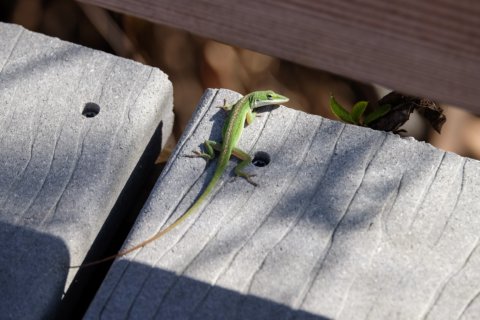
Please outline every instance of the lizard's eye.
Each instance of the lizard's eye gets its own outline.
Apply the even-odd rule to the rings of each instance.
[[[267,98],[268,100],[272,100],[273,98],[272,94],[267,94]]]

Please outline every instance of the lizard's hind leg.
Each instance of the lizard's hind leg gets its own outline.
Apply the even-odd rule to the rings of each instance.
[[[203,144],[205,148],[205,152],[203,152],[196,150],[193,151],[193,154],[185,156],[192,158],[198,157],[201,157],[207,160],[211,160],[215,158],[215,154],[214,150],[220,150],[221,148],[221,143],[211,140],[206,140]]]
[[[254,174],[250,174],[243,171],[243,169],[252,163],[252,157],[247,153],[240,149],[236,148],[234,148],[232,154],[236,157],[242,160],[235,168],[234,171],[236,175],[242,177],[248,181],[251,185],[257,186],[257,183],[256,183],[250,178],[256,175]]]

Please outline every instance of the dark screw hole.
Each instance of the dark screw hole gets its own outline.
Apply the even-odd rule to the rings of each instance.
[[[270,156],[268,153],[261,151],[257,152],[256,152],[252,161],[252,164],[258,167],[262,167],[267,166],[270,162]]]
[[[86,103],[83,110],[82,115],[88,118],[91,118],[97,116],[100,111],[100,107],[98,104],[91,102],[87,102],[89,103]]]

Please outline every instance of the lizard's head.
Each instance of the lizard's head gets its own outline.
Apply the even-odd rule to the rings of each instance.
[[[264,106],[269,105],[276,105],[288,102],[289,98],[286,97],[276,93],[274,91],[270,90],[265,90],[267,91],[257,91],[252,93],[251,102],[252,107],[253,109]]]

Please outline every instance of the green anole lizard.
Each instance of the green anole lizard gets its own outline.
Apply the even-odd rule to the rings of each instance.
[[[191,157],[202,157],[211,161],[215,156],[214,150],[219,151],[218,163],[212,178],[202,193],[186,212],[167,227],[161,230],[146,240],[130,248],[108,257],[96,261],[69,268],[80,268],[94,265],[123,256],[140,248],[160,238],[177,226],[198,210],[201,205],[210,195],[224,172],[232,155],[242,160],[234,169],[235,174],[244,178],[253,185],[257,186],[251,179],[251,175],[242,170],[251,163],[252,159],[249,154],[237,148],[236,146],[246,124],[251,124],[256,116],[254,110],[260,107],[268,105],[275,105],[287,102],[289,99],[270,90],[266,91],[258,91],[247,94],[232,105],[228,105],[224,101],[223,109],[229,111],[228,117],[223,129],[222,136],[223,138],[221,144],[215,141],[207,140],[204,143],[206,152],[195,151]]]

